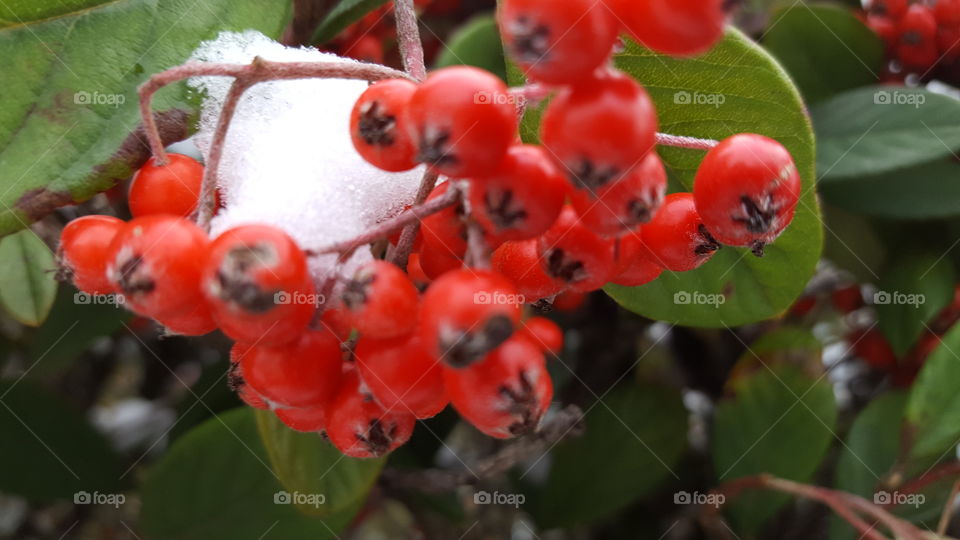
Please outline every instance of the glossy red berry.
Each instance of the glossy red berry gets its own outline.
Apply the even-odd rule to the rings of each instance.
[[[112,241],[121,229],[125,226],[124,222],[114,217],[101,215],[91,215],[78,218],[68,223],[61,233],[58,259],[63,278],[70,278],[78,289],[90,294],[109,294],[114,292],[114,288],[107,276],[106,269]]]
[[[527,303],[531,303],[544,298],[548,298],[560,293],[565,287],[564,283],[548,275],[544,267],[541,263],[538,247],[539,243],[538,239],[530,239],[514,242],[506,242],[494,251],[491,258],[491,262],[493,269],[511,281]]]
[[[195,211],[200,198],[204,167],[191,157],[178,154],[168,154],[168,162],[163,165],[157,165],[156,158],[151,158],[134,176],[129,189],[128,201],[131,214],[135,217],[157,214],[170,214],[182,217],[188,217]]]
[[[866,24],[884,43],[888,50],[892,50],[896,47],[899,37],[898,25],[896,21],[888,16],[880,15],[868,14],[866,18]]]
[[[420,250],[421,256],[421,266],[428,276],[435,279],[445,272],[461,267],[463,263],[463,258],[467,248],[467,235],[466,226],[463,218],[465,210],[462,204],[458,203],[426,217],[421,220],[421,232],[423,240]],[[427,200],[431,201],[445,194],[451,187],[450,182],[446,182],[434,188]]]
[[[424,295],[421,308],[420,335],[424,347],[432,354],[448,365],[456,367],[465,367],[479,360],[510,337],[520,320],[520,305],[523,301],[512,284],[504,276],[490,271],[464,269],[450,272],[433,282]]]
[[[910,0],[870,0],[867,5],[867,9],[870,14],[889,17],[893,19],[898,19],[906,13],[908,6]]]
[[[351,136],[355,148],[366,161],[383,170],[394,172],[410,170],[416,166],[416,149],[408,128],[407,109],[417,86],[414,82],[400,79],[392,79],[375,83],[366,90],[357,101],[351,114]]]
[[[945,27],[955,27],[960,25],[960,0],[937,0],[933,7],[933,11],[936,19],[939,25]]]
[[[544,317],[532,317],[525,321],[518,335],[529,338],[533,343],[543,351],[558,354],[562,351],[563,347],[564,337],[563,332],[559,325],[553,321]]]
[[[236,340],[267,345],[280,345],[297,339],[304,331],[317,307],[313,283],[308,272],[305,256],[292,239],[282,230],[264,225],[245,225],[227,231],[216,238],[210,247],[203,273],[203,291],[211,306],[214,316],[224,333]]]
[[[168,334],[187,336],[199,336],[207,334],[217,329],[217,325],[210,309],[206,302],[201,300],[197,302],[192,309],[185,313],[172,316],[161,316],[157,318],[157,322],[163,326]]]
[[[305,332],[299,340],[285,345],[272,347],[254,344],[240,360],[243,375],[246,382],[260,395],[277,407],[310,408],[324,406],[330,402],[337,392],[342,369],[342,355],[338,340],[329,330]]]
[[[361,384],[356,371],[344,374],[340,389],[331,407],[327,427],[327,434],[331,442],[347,456],[358,458],[382,457],[402,445],[411,437],[415,423],[415,418],[410,412],[394,409],[388,410],[381,407]]]
[[[632,287],[641,286],[656,280],[663,273],[663,267],[653,260],[649,251],[643,243],[641,233],[633,230],[617,239],[614,277],[611,282],[619,285]]]
[[[362,62],[381,64],[384,62],[384,47],[382,42],[377,36],[371,35],[361,35],[347,44],[343,52],[343,56],[361,61]]]
[[[234,391],[241,400],[252,408],[263,410],[270,410],[270,405],[260,395],[247,384],[243,376],[242,368],[240,364],[241,359],[246,355],[250,348],[249,346],[237,343],[231,348],[230,355],[230,364],[227,376],[228,384],[229,388]]]
[[[890,371],[896,368],[898,358],[889,343],[880,331],[874,329],[863,331],[853,331],[847,339],[854,353],[872,367],[885,371]]]
[[[518,120],[516,108],[505,84],[491,73],[473,67],[459,66],[439,70],[430,75],[420,86],[411,99],[408,110],[411,134],[418,149],[418,160],[429,165],[439,173],[452,178],[465,178],[485,175],[495,171],[517,134]]]
[[[860,286],[855,284],[837,289],[831,293],[831,300],[834,306],[840,313],[847,314],[852,312],[863,306],[864,302]]]
[[[584,225],[601,236],[616,236],[632,230],[651,219],[662,203],[667,189],[667,175],[660,159],[655,152],[650,152],[640,165],[620,180],[607,185],[595,192],[587,190],[575,190],[571,197],[571,201]]]
[[[364,337],[375,339],[386,339],[398,337],[411,333],[414,329],[417,322],[419,299],[419,293],[407,275],[392,263],[377,260],[364,264],[346,284],[342,293],[342,299],[353,327],[357,329]]]
[[[899,59],[902,63],[911,68],[924,69],[928,68],[936,62],[939,56],[937,44],[937,21],[929,7],[919,4],[911,4],[900,21],[898,29],[900,37],[896,52]]]
[[[549,228],[558,216],[568,190],[568,184],[539,146],[515,145],[509,150],[500,167],[493,175],[475,179],[471,182],[470,196],[472,215],[490,235],[502,241],[521,240],[539,236]]]
[[[789,152],[778,141],[754,134],[740,134],[726,139],[708,152],[696,175],[693,194],[699,214],[707,228],[716,240],[722,244],[751,247],[758,256],[762,255],[764,246],[774,241],[792,221],[800,197],[801,187],[800,175]]]
[[[588,296],[587,293],[572,291],[568,290],[561,293],[555,298],[552,304],[554,309],[561,312],[573,312],[577,310],[585,304]]]
[[[698,214],[693,195],[689,193],[675,193],[667,196],[663,204],[652,220],[641,228],[641,236],[643,243],[647,248],[653,261],[666,269],[676,272],[690,271],[706,263],[721,246],[712,236]]]
[[[541,127],[541,142],[560,168],[576,188],[597,191],[623,177],[642,162],[643,157],[653,148],[658,123],[655,108],[644,88],[634,79],[618,71],[606,70],[593,79],[575,87],[564,89],[551,101],[544,114]]]
[[[707,51],[723,37],[725,17],[722,0],[605,0],[630,33],[641,43],[658,52],[675,56],[687,56],[699,54]]]
[[[487,435],[498,438],[508,438],[528,433],[536,428],[549,407],[553,394],[553,385],[546,368],[546,364],[542,350],[531,342],[529,338],[518,336],[506,342],[481,361],[465,369],[444,368],[444,379],[451,402],[461,416]]]
[[[939,27],[937,35],[937,46],[944,60],[951,61],[960,58],[960,25],[952,27]]]
[[[209,241],[205,233],[191,222],[183,218],[167,215],[150,215],[132,220],[117,233],[111,245],[107,266],[108,277],[119,293],[123,295],[125,306],[139,314],[153,318],[178,316],[192,310],[201,299],[199,283],[204,259],[209,250]]]
[[[436,357],[424,348],[419,337],[414,335],[387,340],[359,339],[355,353],[358,371],[363,382],[380,405],[386,409],[409,412],[419,419],[433,417],[445,408],[448,402],[443,383],[442,368]]]
[[[325,430],[328,422],[330,405],[325,405],[317,407],[300,409],[292,408],[282,408],[274,411],[278,419],[286,426],[296,431],[311,433],[321,432]]]
[[[614,241],[602,238],[586,227],[579,219],[572,207],[566,206],[553,226],[539,240],[538,247],[540,263],[547,275],[575,291],[587,292],[599,289],[613,277],[614,269]]]
[[[498,16],[499,26],[506,50],[531,79],[555,85],[574,84],[588,77],[610,57],[617,38],[618,26],[616,18],[602,3],[592,0],[506,0],[500,4]]]

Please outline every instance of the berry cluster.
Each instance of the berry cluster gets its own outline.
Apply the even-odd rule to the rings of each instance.
[[[899,62],[892,70],[905,74],[915,73],[926,74],[940,63],[949,63],[960,59],[960,0],[869,0],[862,15],[867,25],[885,42],[888,58]]]
[[[397,39],[393,3],[389,2],[368,13],[358,21],[348,27],[329,43],[324,44],[322,48],[343,56],[366,62],[383,64],[390,53],[394,51]],[[459,8],[460,0],[414,0],[415,7],[425,15],[440,16],[449,14]],[[439,40],[429,42],[437,48],[440,46]]]

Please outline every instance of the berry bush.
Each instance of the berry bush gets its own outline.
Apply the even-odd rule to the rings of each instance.
[[[39,1],[0,7],[0,71],[9,77],[9,93],[0,104],[0,434],[0,538],[706,538],[943,539],[958,535],[960,385],[960,188],[960,90],[953,86],[960,35],[960,3],[949,0],[781,5],[717,0],[251,0],[75,2]]]

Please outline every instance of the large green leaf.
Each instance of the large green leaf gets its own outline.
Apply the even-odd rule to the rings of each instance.
[[[942,459],[955,448],[960,440],[960,395],[957,391],[957,382],[960,378],[960,325],[957,325],[946,335],[938,348],[930,355],[913,386],[905,417],[910,425],[912,436],[911,456],[916,460],[922,460],[927,458]]]
[[[340,512],[363,502],[387,459],[357,459],[347,457],[318,435],[297,432],[285,426],[271,412],[257,411],[257,422],[262,440],[266,448],[273,468],[282,484],[289,492],[312,493],[324,493],[326,500],[325,504],[318,506],[300,506],[301,510],[312,515],[326,516]]]
[[[768,248],[766,257],[758,260],[743,249],[725,248],[700,269],[685,273],[666,273],[653,283],[635,288],[608,285],[607,292],[625,307],[647,317],[693,326],[734,326],[768,318],[785,310],[802,291],[813,272],[821,250],[823,239],[818,203],[814,189],[814,143],[812,131],[798,92],[782,69],[766,52],[735,30],[730,30],[724,40],[706,55],[690,59],[675,59],[655,54],[631,43],[616,60],[618,67],[634,76],[646,86],[658,107],[661,131],[674,134],[720,139],[742,132],[755,132],[777,139],[786,146],[795,159],[803,180],[803,195],[794,221],[784,234]],[[685,189],[690,189],[697,168],[704,155],[701,151],[662,147],[659,152],[671,173]],[[682,302],[686,298],[716,298],[723,294],[724,303]]]
[[[51,250],[32,230],[25,230],[17,234],[0,239],[0,302],[13,317],[24,325],[38,326],[46,319],[57,293],[58,285],[54,277],[55,262]]]
[[[810,5],[804,2],[778,11],[772,17],[773,22],[763,39],[763,44],[781,63],[794,79],[806,99],[811,102],[818,101],[845,90],[871,84],[877,81],[884,58],[884,48],[881,39],[858,19],[850,9],[828,4]]]
[[[351,24],[358,21],[368,13],[386,3],[389,0],[339,0],[323,20],[313,35],[313,42],[318,44],[330,41]]]
[[[493,15],[479,15],[470,20],[454,33],[448,40],[436,61],[436,68],[458,65],[468,65],[482,68],[493,73],[506,80],[504,53],[496,20]]]
[[[0,108],[0,235],[16,230],[60,205],[85,199],[123,179],[148,155],[142,141],[131,136],[138,123],[137,86],[152,74],[184,62],[198,44],[224,30],[256,29],[275,37],[283,30],[291,2],[284,0],[114,0],[107,2],[76,0],[34,0],[3,3],[0,12],[0,69],[3,74],[3,97]],[[187,136],[186,119],[194,108],[182,83],[158,95],[157,109],[166,112],[159,123],[168,140]]]
[[[824,187],[834,182],[849,181],[861,182],[860,177],[882,174],[952,156],[960,147],[960,100],[922,90],[885,86],[871,86],[846,92],[816,106],[811,111],[818,142],[817,170]],[[900,177],[902,183],[910,184],[912,178],[905,174]],[[910,201],[899,201],[906,205]]]
[[[673,470],[686,447],[687,413],[677,392],[662,387],[629,385],[618,388],[591,408],[585,418],[586,432],[584,436],[563,443],[555,449],[549,480],[537,497],[534,513],[539,523],[545,527],[563,526],[594,521],[615,512],[654,488],[667,477],[676,476]]]
[[[837,409],[831,385],[823,378],[815,380],[791,366],[770,371],[765,369],[735,382],[735,397],[719,404],[715,416],[713,450],[713,461],[720,483],[737,478],[765,473],[801,482],[807,482],[820,463],[834,436]],[[727,508],[739,533],[751,536],[787,501],[786,497],[757,492],[746,492],[727,504]]]
[[[954,295],[954,269],[951,260],[933,253],[905,255],[893,261],[882,277],[874,301],[878,315],[878,325],[897,354],[902,356],[909,350],[924,331],[927,322],[934,318],[941,310],[952,302]]]
[[[78,493],[118,494],[121,474],[118,458],[104,438],[92,428],[82,415],[59,397],[27,380],[0,383],[0,431],[4,440],[0,446],[0,491],[23,496],[35,501],[46,502],[56,499],[72,500]]]
[[[324,520],[303,515],[289,502],[295,497],[317,495],[313,493],[294,494],[285,492],[270,468],[265,450],[260,441],[252,408],[232,410],[208,421],[178,440],[158,463],[151,468],[142,489],[143,505],[140,524],[150,539],[205,540],[213,538],[227,538],[240,540],[265,538],[324,539],[337,537],[336,533],[346,526],[359,509],[359,504],[346,508]]]

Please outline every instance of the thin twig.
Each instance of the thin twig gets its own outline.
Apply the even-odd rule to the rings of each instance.
[[[418,26],[414,0],[394,0],[394,8],[400,52],[405,71],[415,80],[422,81],[426,76],[426,72],[423,49]]]
[[[937,533],[938,536],[945,536],[951,518],[954,512],[954,509],[957,496],[960,491],[960,478],[954,482],[938,522]]]
[[[679,147],[681,148],[701,150],[709,150],[718,145],[718,141],[710,139],[703,139],[692,137],[674,135],[662,133],[656,133],[656,144],[663,146]]]
[[[408,260],[420,228],[420,222],[417,220],[406,225],[401,234],[396,247],[390,257],[392,262],[402,269],[406,269]],[[439,177],[437,173],[428,169],[422,179],[414,202],[414,206],[423,205],[435,187]]]

